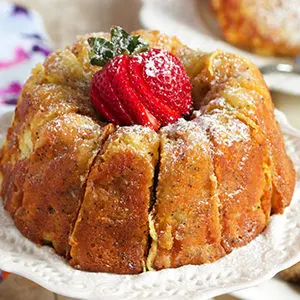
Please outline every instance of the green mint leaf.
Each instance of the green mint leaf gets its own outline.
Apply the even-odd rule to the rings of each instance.
[[[102,38],[89,38],[88,41],[89,44],[92,49],[91,48],[90,54],[91,64],[93,65],[104,66],[108,61],[114,57],[114,48],[112,43]]]
[[[130,36],[125,30],[118,26],[116,26],[111,29],[111,41],[114,46],[115,56],[123,54],[131,54],[129,53],[128,52],[128,46],[130,42]]]
[[[133,55],[136,54],[147,51],[149,48],[149,44],[138,36],[131,36],[130,43],[129,41],[128,49],[129,53]]]
[[[149,44],[138,36],[132,36],[119,26],[116,26],[111,29],[111,42],[103,38],[89,38],[88,42],[91,48],[90,55],[91,64],[94,65],[103,66],[111,59],[119,55],[125,54],[130,55],[134,55],[143,52],[147,51],[149,48]]]

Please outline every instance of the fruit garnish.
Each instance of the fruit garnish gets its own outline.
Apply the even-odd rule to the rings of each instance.
[[[192,102],[192,98],[191,94],[192,88],[188,77],[179,59],[168,51],[154,48],[150,49],[148,44],[138,36],[130,36],[126,31],[119,27],[114,27],[111,31],[111,40],[109,41],[102,38],[90,38],[88,41],[91,48],[90,56],[91,60],[91,64],[104,67],[95,73],[92,79],[90,93],[92,103],[102,116],[114,123],[118,125],[130,125],[137,124],[152,127],[155,131],[161,126],[173,123],[182,116],[187,115],[191,112]]]

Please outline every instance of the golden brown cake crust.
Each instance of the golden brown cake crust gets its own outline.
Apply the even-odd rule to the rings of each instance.
[[[224,110],[230,113],[236,113],[239,119],[246,123],[256,131],[256,136],[260,135],[261,141],[264,145],[265,149],[265,157],[264,162],[265,174],[271,182],[272,188],[272,213],[282,213],[284,208],[290,203],[294,189],[295,183],[295,171],[290,158],[286,155],[283,137],[274,115],[274,106],[268,89],[257,67],[248,60],[233,54],[225,53],[221,51],[217,51],[212,53],[200,56],[198,64],[198,72],[193,66],[193,74],[190,74],[193,87],[195,106],[208,113],[214,110]],[[264,208],[267,210],[267,203]]]
[[[220,203],[219,209],[222,232],[221,243],[227,253],[231,252],[233,248],[237,248],[246,244],[263,231],[267,224],[267,220],[261,202],[262,197],[265,196],[266,184],[265,176],[263,166],[265,152],[265,148],[260,137],[256,136],[254,131],[234,114],[224,111],[216,110],[198,117],[195,121],[208,131],[211,142],[213,162],[217,185],[217,191]],[[267,199],[270,203],[271,198]]]
[[[296,3],[289,1],[259,0],[210,0],[216,15],[221,30],[225,39],[229,42],[239,47],[248,49],[259,54],[268,55],[277,55],[294,56],[299,55],[300,51],[299,26],[299,22],[300,10]]]
[[[295,170],[285,151],[283,137],[274,116],[274,109],[268,89],[258,69],[248,60],[220,51],[209,53],[191,50],[176,39],[153,31],[136,31],[154,47],[164,48],[179,57],[191,79],[195,112],[190,121],[180,120],[156,133],[149,129],[138,126],[118,128],[101,122],[90,101],[88,93],[92,76],[100,68],[89,63],[87,38],[91,36],[109,37],[103,33],[90,34],[79,39],[70,47],[49,56],[43,65],[38,65],[25,85],[18,103],[14,120],[0,153],[1,196],[7,209],[24,235],[38,244],[51,243],[57,252],[68,257],[72,265],[83,270],[122,273],[138,273],[144,271],[147,258],[149,269],[159,269],[214,261],[233,249],[249,242],[265,228],[272,213],[282,213],[291,200],[295,183]]]
[[[69,87],[55,84],[41,83],[39,75],[33,74],[29,79],[23,88],[22,94],[19,100],[16,110],[13,124],[9,130],[6,141],[2,150],[1,164],[0,169],[4,176],[4,180],[2,186],[2,196],[4,200],[6,209],[13,215],[19,204],[22,192],[26,166],[28,165],[28,159],[32,151],[41,128],[48,122],[59,116],[69,113],[78,113],[90,116],[95,119],[97,118],[94,110],[89,103],[89,99],[80,90],[76,90]]]
[[[217,194],[217,183],[210,151],[209,140],[204,129],[195,122],[182,121],[173,125],[169,125],[161,130],[161,140],[160,161],[158,183],[156,191],[156,204],[150,216],[150,226],[152,241],[147,263],[149,269],[160,269],[181,266],[187,264],[199,264],[211,262],[223,256],[225,252],[221,244],[221,233],[219,209],[219,198]]]
[[[107,133],[101,130],[101,127],[87,117],[74,114],[66,114],[47,123],[40,131],[34,148],[29,160],[29,166],[23,188],[23,196],[21,207],[15,212],[14,219],[19,230],[33,241],[39,244],[52,244],[55,249],[59,254],[66,255],[68,247],[68,237],[76,218],[83,194],[83,189],[90,166],[102,142],[106,137]]]
[[[71,264],[77,268],[90,271],[96,271],[120,273],[141,273],[145,267],[145,260],[148,247],[148,212],[150,208],[155,167],[158,157],[159,138],[155,132],[141,126],[120,128],[108,138],[103,150],[97,157],[87,181],[87,186],[82,206],[73,232],[70,239],[71,246]]]

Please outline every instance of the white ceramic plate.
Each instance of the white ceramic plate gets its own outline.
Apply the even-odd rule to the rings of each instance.
[[[216,262],[211,264],[196,266],[186,266],[176,269],[170,269],[157,272],[149,272],[138,275],[120,275],[101,273],[91,273],[75,270],[68,266],[63,259],[58,256],[48,247],[38,247],[22,236],[14,225],[11,219],[0,204],[0,269],[18,274],[27,278],[56,293],[75,298],[86,299],[116,300],[123,299],[171,299],[182,300],[203,299],[253,286],[272,277],[278,272],[292,265],[300,260],[300,132],[293,128],[287,121],[283,113],[275,112],[285,135],[287,150],[294,162],[297,170],[298,181],[291,206],[287,208],[284,214],[273,216],[267,230],[246,246],[235,250],[230,254]],[[2,111],[0,106],[0,141],[4,136],[12,116],[12,111]]]
[[[237,48],[222,40],[221,35],[209,4],[209,0],[143,0],[143,5],[141,9],[140,16],[141,22],[145,28],[153,29],[157,29],[170,35],[176,35],[183,42],[192,48],[197,48],[209,52],[218,49],[236,53],[242,56],[251,59],[257,66],[261,67],[272,63],[285,62],[291,62],[291,59],[280,59],[272,57],[266,57],[257,55]],[[291,94],[300,95],[300,75],[269,74],[265,76],[265,80],[271,89]]]

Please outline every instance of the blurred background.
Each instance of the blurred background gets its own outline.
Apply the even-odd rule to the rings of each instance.
[[[20,0],[15,2],[35,9],[42,15],[47,30],[53,42],[53,47],[56,49],[64,46],[73,42],[76,36],[84,34],[88,32],[109,31],[111,26],[117,24],[131,31],[141,27],[138,16],[141,5],[140,0],[53,0]]]
[[[109,31],[111,26],[117,24],[129,31],[142,27],[139,20],[139,11],[141,7],[141,0],[38,0],[18,0],[17,3],[34,9],[41,15],[48,33],[52,42],[51,49],[57,49],[73,42],[77,35],[81,35],[88,32]],[[0,284],[0,300],[36,300],[40,299],[47,300],[54,300],[69,299],[54,294],[21,277],[12,274]],[[273,93],[273,99],[276,107],[285,112],[289,120],[296,128],[300,129],[300,101],[299,96],[286,95],[281,93]],[[216,299],[238,299],[231,296],[223,296]],[[291,288],[297,292],[298,288],[296,285]],[[300,291],[298,297],[300,300]],[[0,0],[0,3],[5,1]]]

